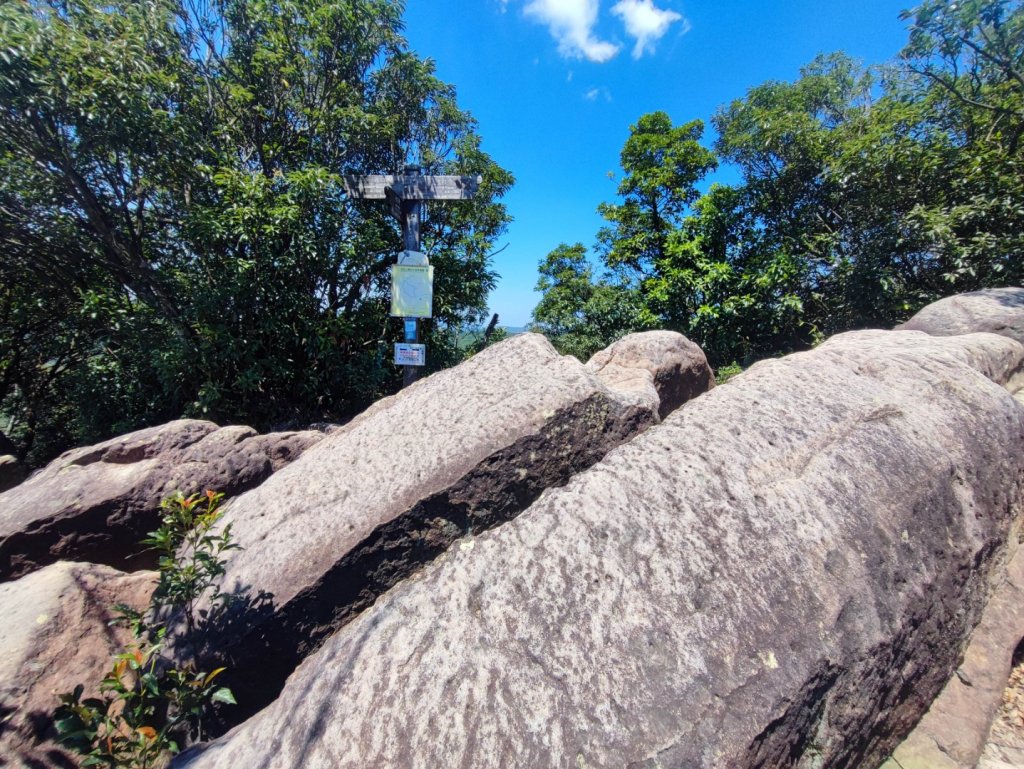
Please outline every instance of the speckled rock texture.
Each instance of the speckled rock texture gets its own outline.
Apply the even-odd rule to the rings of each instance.
[[[714,387],[714,375],[701,348],[677,332],[661,330],[629,334],[593,356],[587,363],[587,368],[593,371],[610,386],[616,389],[635,392],[645,402],[658,404],[659,414],[662,419],[684,403]]]
[[[846,768],[876,766],[907,733],[951,675],[990,590],[990,575],[1024,495],[1024,409],[986,373],[1005,378],[1021,365],[1024,349],[1011,339],[985,334],[945,338],[883,331],[844,334],[807,353],[763,362],[683,407],[499,528],[463,540],[344,627],[298,668],[275,703],[221,739],[177,759],[176,769],[341,769],[345,767],[525,767]]]
[[[1024,344],[1024,288],[1013,287],[977,291],[944,298],[926,306],[905,323],[897,327],[898,330],[918,330],[937,336],[947,336],[977,332],[990,332],[1010,337]]]
[[[542,335],[522,333],[485,350],[459,366],[430,376],[357,417],[258,488],[232,501],[224,518],[241,548],[229,554],[221,589],[239,597],[228,610],[211,614],[208,654],[223,659],[229,670],[225,677],[241,704],[235,713],[268,703],[300,660],[376,597],[429,562],[460,537],[492,527],[520,513],[547,488],[558,486],[658,420],[660,403],[639,401],[633,392],[615,390],[573,357],[559,355]],[[259,677],[235,673],[259,669]]]
[[[1024,648],[1018,647],[1014,660],[1014,667],[1004,690],[1000,709],[992,725],[980,759],[977,763],[976,769],[1024,769]]]
[[[131,632],[108,624],[116,617],[111,607],[119,602],[140,610],[146,607],[157,580],[153,572],[125,574],[106,566],[59,561],[12,582],[0,584],[0,694],[0,765],[36,769],[49,766],[62,767],[75,765],[63,750],[53,743],[52,714],[59,703],[58,694],[72,691],[80,683],[86,687],[85,696],[99,696],[98,683],[110,668],[113,657],[131,641]]]
[[[241,426],[221,427],[209,421],[181,420],[135,432],[92,446],[70,450],[19,485],[0,495],[0,580],[13,579],[56,560],[86,560],[128,569],[151,566],[152,554],[140,554],[139,541],[159,524],[159,501],[177,489],[186,494],[210,488],[232,495],[253,487],[324,436],[316,432],[257,434],[252,428]]]
[[[883,765],[883,769],[974,769],[983,755],[990,733],[1003,705],[1003,696],[1011,671],[1015,650],[1024,635],[1024,549],[1018,546],[986,607],[959,666],[920,722]]]

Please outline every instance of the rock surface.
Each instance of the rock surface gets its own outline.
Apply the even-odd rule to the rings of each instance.
[[[662,419],[684,403],[714,387],[714,375],[701,348],[680,334],[664,330],[629,334],[593,356],[587,363],[587,368],[593,371],[612,388],[627,391],[634,391],[646,402],[656,404]]]
[[[977,769],[1024,769],[1024,660],[1021,659],[1024,649],[1018,648],[1015,658],[1015,665],[1004,690],[1000,709],[990,731],[980,759],[977,764]]]
[[[981,621],[972,633],[970,643],[956,671],[914,730],[881,769],[974,769],[982,756],[990,731],[1003,703],[1003,694],[1009,678],[1015,649],[1024,635],[1024,548],[1019,547],[1006,568],[1005,576],[986,605]]]
[[[178,490],[186,494],[210,488],[232,495],[253,487],[323,436],[312,432],[259,435],[251,428],[239,426],[219,427],[210,421],[180,420],[160,426],[141,430],[99,444],[68,451],[26,481],[0,495],[0,579],[12,579],[60,559],[88,560],[126,569],[149,564],[151,554],[138,559],[139,541],[159,524],[158,504],[163,497]]]
[[[0,584],[0,649],[0,755],[17,766],[68,765],[60,762],[64,752],[50,741],[53,737],[51,715],[59,703],[58,694],[72,691],[78,683],[87,686],[85,696],[98,696],[98,684],[112,664],[112,658],[132,640],[129,630],[110,626],[115,616],[110,607],[121,602],[139,610],[145,608],[157,580],[151,571],[127,575],[106,566],[59,561],[13,582]]]
[[[1024,344],[1024,288],[1008,288],[990,289],[947,297],[926,306],[905,323],[897,327],[898,330],[919,330],[937,336],[947,336],[977,332],[990,332],[1010,337]]]
[[[989,591],[989,575],[1024,496],[1024,408],[980,371],[1012,372],[1024,359],[1024,348],[1009,339],[984,334],[944,338],[892,331],[840,335],[813,351],[761,363],[684,407],[507,523],[459,543],[340,630],[293,674],[277,701],[224,738],[178,759],[178,769],[398,767],[688,767],[827,767],[834,769],[877,765],[910,729],[952,673]]]
[[[298,662],[335,629],[465,534],[484,530],[519,513],[548,488],[562,484],[610,450],[658,420],[659,401],[640,402],[634,393],[614,390],[573,357],[560,356],[540,334],[521,334],[491,347],[456,368],[439,372],[369,409],[259,487],[231,502],[224,517],[241,549],[230,553],[221,589],[242,596],[227,613],[213,612],[210,655],[222,658],[230,671],[225,677],[243,708],[266,705]],[[233,671],[260,669],[260,677],[231,676]],[[675,348],[682,336],[662,337]],[[667,391],[680,387],[665,377]]]

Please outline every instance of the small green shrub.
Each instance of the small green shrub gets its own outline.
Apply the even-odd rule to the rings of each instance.
[[[164,618],[185,615],[184,641],[191,642],[199,629],[194,625],[193,610],[197,601],[213,589],[212,602],[224,601],[227,597],[214,587],[215,579],[224,572],[223,552],[239,547],[231,542],[230,523],[216,533],[213,528],[220,516],[223,494],[207,491],[205,495],[183,496],[180,492],[162,501],[163,525],[142,542],[159,552],[159,581],[146,611],[142,612],[117,604],[118,623],[129,626],[136,641],[115,657],[112,668],[100,683],[100,697],[83,699],[84,685],[60,697],[61,703],[54,716],[60,742],[85,757],[81,766],[106,766],[121,769],[149,769],[160,765],[180,749],[178,741],[203,739],[202,721],[213,703],[236,704],[231,690],[216,683],[223,666],[204,673],[193,662],[176,669],[161,657],[167,632]]]
[[[186,637],[191,640],[196,634],[193,616],[196,601],[212,588],[211,602],[227,599],[215,586],[216,579],[224,573],[222,553],[240,547],[231,542],[231,523],[226,524],[220,532],[215,532],[214,527],[221,514],[222,493],[207,491],[203,496],[193,495],[187,498],[179,492],[163,500],[160,505],[164,513],[162,526],[142,542],[160,553],[158,568],[159,582],[152,599],[160,608],[182,609],[187,623]]]
[[[716,380],[716,384],[720,385],[725,383],[730,379],[739,374],[745,369],[736,362],[733,362],[732,364],[720,367],[715,371]]]

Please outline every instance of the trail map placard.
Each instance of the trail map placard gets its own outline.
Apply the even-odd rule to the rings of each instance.
[[[391,316],[410,318],[432,318],[432,300],[433,266],[392,265],[391,269],[392,279],[392,293]]]

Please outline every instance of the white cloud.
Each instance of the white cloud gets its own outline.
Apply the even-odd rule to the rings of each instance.
[[[593,102],[601,98],[605,101],[610,102],[612,101],[611,93],[606,87],[594,87],[584,92],[583,97],[585,100]]]
[[[560,54],[567,57],[585,58],[595,62],[605,62],[614,57],[619,51],[619,46],[599,39],[594,35],[594,26],[598,19],[599,0],[530,0],[525,8],[525,13],[548,26],[549,30],[558,42]],[[627,3],[633,0],[622,0]]]
[[[612,8],[612,13],[620,17],[626,28],[627,33],[637,41],[632,52],[633,58],[640,58],[645,51],[653,53],[658,40],[663,37],[673,23],[682,20],[684,25],[684,32],[689,30],[689,24],[680,13],[670,10],[657,8],[651,0],[620,0]]]

